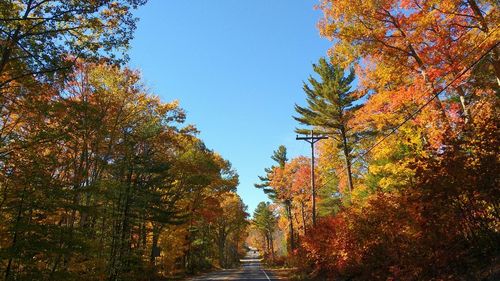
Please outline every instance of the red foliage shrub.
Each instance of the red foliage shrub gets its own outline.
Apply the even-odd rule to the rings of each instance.
[[[303,238],[299,254],[308,261],[302,263],[302,270],[308,270],[311,276],[324,280],[479,280],[479,276],[488,266],[499,260],[500,250],[499,216],[500,212],[499,170],[498,159],[500,142],[493,134],[496,130],[495,122],[483,118],[479,122],[483,122],[489,126],[480,125],[473,128],[474,134],[450,145],[439,155],[416,160],[414,164],[416,175],[413,185],[394,193],[374,193],[363,207],[352,206],[341,211],[333,217],[322,218],[318,223],[316,228],[309,231],[308,236]]]

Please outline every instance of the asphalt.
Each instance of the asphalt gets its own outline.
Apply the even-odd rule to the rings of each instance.
[[[190,279],[190,280],[194,281],[203,280],[245,280],[249,281],[256,280],[254,281],[260,280],[275,281],[280,279],[276,277],[270,272],[266,271],[263,267],[259,258],[258,252],[250,251],[245,258],[241,260],[242,265],[241,268],[237,269],[224,270],[210,273],[205,275]]]

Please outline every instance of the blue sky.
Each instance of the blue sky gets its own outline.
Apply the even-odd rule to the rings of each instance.
[[[289,150],[290,157],[302,154],[309,154],[307,143],[295,141],[294,128],[298,125],[292,118],[295,103],[303,103],[305,99],[301,84],[312,72],[311,64],[326,54],[332,42],[320,37],[316,24],[322,12],[312,9],[318,1],[294,0],[219,0],[215,1],[201,0],[151,0],[134,13],[140,18],[130,53],[130,65],[141,70],[147,86],[165,101],[177,99],[188,114],[188,122],[196,125],[201,132],[200,136],[210,148],[216,151],[231,162],[240,175],[238,192],[248,206],[251,214],[258,203],[267,199],[264,194],[253,186],[265,168],[273,164],[270,155],[281,144],[286,145]]]

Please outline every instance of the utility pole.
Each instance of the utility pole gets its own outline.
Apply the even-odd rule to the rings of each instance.
[[[312,198],[312,214],[313,226],[317,225],[316,224],[316,199],[315,178],[315,174],[314,170],[315,166],[315,157],[314,144],[319,141],[323,139],[328,139],[328,137],[326,136],[315,136],[313,130],[311,130],[311,135],[309,136],[301,137],[297,136],[295,140],[303,140],[307,142],[311,145],[311,176]]]

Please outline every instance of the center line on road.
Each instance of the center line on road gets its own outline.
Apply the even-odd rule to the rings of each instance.
[[[265,271],[266,270],[262,270],[266,276],[269,281],[271,281],[271,280]]]

